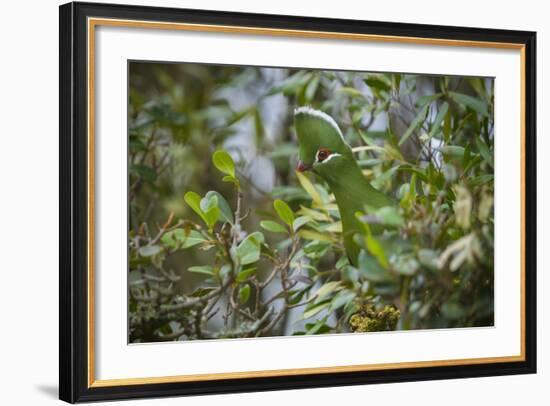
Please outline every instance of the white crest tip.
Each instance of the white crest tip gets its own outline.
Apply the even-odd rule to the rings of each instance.
[[[307,115],[319,118],[330,124],[337,132],[343,141],[345,142],[343,135],[338,125],[334,119],[329,115],[322,111],[313,108],[309,106],[301,106],[294,109],[294,116],[301,114]]]

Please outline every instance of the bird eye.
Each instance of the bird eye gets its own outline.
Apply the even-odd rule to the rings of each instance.
[[[318,162],[322,162],[330,155],[330,151],[327,149],[323,148],[319,150],[317,154],[317,160]]]

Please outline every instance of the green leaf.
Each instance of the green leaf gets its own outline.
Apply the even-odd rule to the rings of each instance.
[[[183,249],[192,247],[206,241],[202,234],[195,230],[192,230],[188,232],[182,229],[177,229],[172,231],[165,233],[161,239],[161,242],[171,248],[178,248],[178,247]]]
[[[402,217],[396,207],[392,206],[387,206],[379,209],[375,212],[375,216],[382,219],[383,223],[387,225],[394,226],[398,227],[404,225],[404,221]]]
[[[342,223],[343,222],[339,221],[338,222],[334,222],[329,224],[324,225],[326,224],[321,225],[318,229],[320,231],[325,231],[338,233],[342,233],[343,229]]]
[[[234,162],[230,155],[225,150],[219,150],[214,153],[212,157],[212,161],[216,168],[223,173],[230,176],[234,178],[235,176],[235,167]]]
[[[278,215],[284,223],[291,227],[295,217],[293,212],[287,204],[283,201],[279,199],[276,199],[273,204],[276,211]]]
[[[304,290],[300,290],[290,291],[292,292],[290,297],[289,300],[289,304],[294,305],[299,304],[303,297],[308,291],[307,289],[302,289]]]
[[[462,160],[462,165],[464,168],[468,167],[471,157],[471,145],[469,144],[467,144],[465,148],[464,153]]]
[[[468,179],[467,184],[468,182],[468,186],[472,187],[476,187],[482,185],[486,183],[489,183],[494,181],[494,175],[490,174],[485,174],[472,178]]]
[[[417,254],[419,260],[421,264],[429,269],[435,273],[438,269],[438,261],[439,253],[436,251],[428,249],[420,249]]]
[[[312,182],[303,174],[297,171],[296,173],[298,180],[302,187],[308,194],[312,199],[315,205],[319,207],[323,207],[323,201],[319,193]]]
[[[216,196],[217,200],[217,205],[220,210],[220,215],[219,219],[224,222],[228,222],[232,224],[234,223],[234,219],[233,212],[230,207],[227,201],[221,194],[216,191],[209,191],[205,196],[206,199],[210,199],[212,196]]]
[[[297,217],[293,222],[293,225],[292,225],[294,232],[298,231],[302,226],[312,221],[312,218],[308,216],[299,216],[301,217]]]
[[[341,289],[341,282],[337,281],[332,281],[326,283],[319,288],[314,294],[316,298],[315,302],[319,302],[323,300],[324,298],[332,293]]]
[[[248,236],[241,242],[237,248],[236,253],[240,260],[241,265],[246,265],[258,261],[260,258],[261,245],[264,241],[264,237],[262,233],[258,232],[254,232]]]
[[[465,174],[470,170],[476,166],[483,162],[482,156],[476,155],[474,157],[470,159],[468,163],[464,168],[464,172]]]
[[[221,217],[221,211],[217,204],[219,203],[218,194],[223,200],[223,197],[216,192],[211,193],[201,199],[200,195],[191,191],[185,194],[184,197],[185,202],[195,211],[207,225],[211,229]]]
[[[376,258],[382,267],[387,268],[388,266],[388,261],[386,255],[382,246],[379,241],[374,238],[371,234],[367,234],[366,239],[365,238],[368,251]]]
[[[378,147],[375,143],[374,139],[381,138],[386,138],[388,134],[387,131],[359,131],[359,134],[364,142],[369,146],[373,147]]]
[[[391,89],[391,85],[387,83],[383,80],[380,78],[376,76],[369,76],[366,80],[365,78],[365,83],[371,88],[377,89],[383,91],[389,92]]]
[[[209,211],[205,212],[205,219],[209,229],[212,229],[213,227],[217,222],[220,217],[220,209],[217,207],[212,207]]]
[[[269,90],[267,96],[282,92],[286,95],[290,95],[295,93],[308,83],[311,77],[311,73],[301,70],[290,76],[285,79],[278,85]]]
[[[229,119],[225,125],[228,127],[236,123],[251,113],[251,109],[250,108],[246,108],[246,109],[239,111],[235,112]]]
[[[309,305],[306,309],[303,314],[303,319],[307,319],[312,317],[330,306],[330,301],[326,301],[317,304]]]
[[[255,240],[258,244],[261,244],[265,242],[265,238],[262,232],[257,231],[252,233],[246,238]]]
[[[200,200],[200,209],[205,213],[213,209],[218,207],[218,199],[216,195],[211,195],[208,197],[206,196]]]
[[[451,113],[450,109],[446,115],[445,120],[444,118],[443,129],[444,139],[446,143],[450,142],[452,125]]]
[[[465,316],[467,313],[465,310],[459,303],[455,302],[447,302],[442,305],[441,310],[443,314],[446,318],[454,320],[459,319]]]
[[[149,182],[153,182],[155,181],[157,176],[156,171],[152,168],[146,165],[138,164],[134,164],[130,167],[130,171],[134,172],[135,173],[146,181]]]
[[[232,183],[237,187],[239,187],[240,183],[238,179],[232,176],[228,175],[227,175],[222,178],[222,181],[228,183]]]
[[[211,194],[209,198],[205,196],[200,203],[200,208],[203,213],[203,217],[209,228],[212,228],[216,223],[220,217],[221,211],[218,206],[218,198],[216,194]]]
[[[452,145],[448,145],[443,147],[442,146],[441,151],[442,153],[451,157],[457,158],[462,160],[464,156],[465,148],[461,146]]]
[[[429,105],[430,104],[426,104],[421,110],[415,118],[414,118],[405,132],[402,136],[398,144],[400,146],[412,135],[414,131],[418,129],[423,123],[426,117],[428,111]]]
[[[493,157],[487,145],[479,138],[476,139],[476,144],[479,150],[480,154],[487,163],[493,167]]]
[[[437,134],[445,117],[447,113],[449,108],[449,104],[445,101],[441,106],[435,119],[432,125],[429,135],[429,137],[432,137]]]
[[[308,102],[312,100],[314,97],[318,87],[320,80],[320,76],[318,75],[314,75],[307,85],[306,88],[305,93],[305,97]]]
[[[248,300],[250,296],[251,289],[249,285],[247,284],[246,284],[240,288],[239,293],[239,300],[240,304],[245,304]]]
[[[344,266],[349,265],[349,259],[346,257],[348,256],[343,256],[339,258],[335,265],[336,269],[342,269]]]
[[[425,182],[428,182],[428,178],[422,169],[414,166],[408,165],[402,165],[400,166],[399,167],[399,171],[400,170],[412,173],[414,177],[416,174],[419,178]]]
[[[332,242],[332,239],[326,234],[321,233],[310,230],[307,230],[303,229],[298,232],[298,235],[302,238],[307,240],[318,241]]]
[[[317,221],[330,221],[331,219],[329,216],[316,210],[313,210],[304,206],[300,206],[300,208],[299,213],[302,214],[306,215]]]
[[[370,254],[366,250],[361,250],[358,259],[358,263],[360,272],[369,280],[375,282],[383,282],[388,281],[392,279],[390,274],[386,270],[380,266],[379,262]]]
[[[419,267],[418,261],[411,255],[405,256],[397,256],[397,260],[395,262],[394,266],[398,273],[405,275],[411,275],[415,274]]]
[[[314,259],[318,259],[325,255],[328,251],[331,245],[329,242],[322,241],[318,240],[314,240],[306,244],[303,248],[304,255],[309,258]],[[313,269],[317,272],[315,268],[308,268]]]
[[[287,233],[288,231],[284,226],[277,222],[268,220],[265,220],[260,222],[260,226],[264,229],[271,232],[278,233]]]
[[[348,290],[343,290],[339,292],[338,292],[332,299],[330,307],[331,312],[336,310],[340,308],[341,307],[346,305],[356,297],[356,293]]]
[[[239,283],[244,281],[254,274],[256,272],[257,268],[253,267],[254,268],[248,268],[241,270],[238,274],[236,278],[236,281]]]
[[[392,89],[393,89],[398,92],[399,92],[401,81],[401,74],[397,73],[395,73],[391,75],[392,83]]]
[[[342,87],[337,90],[338,92],[346,94],[351,97],[356,98],[364,98],[364,95],[358,90],[352,87]]]
[[[192,266],[187,269],[189,272],[194,273],[204,274],[206,275],[213,276],[215,275],[215,271],[213,267],[211,266]]]
[[[416,187],[417,177],[417,173],[413,173],[413,176],[412,174],[409,186],[409,198],[411,202],[414,202],[416,200],[417,196]],[[428,182],[428,180],[426,177],[426,182]]]
[[[436,94],[420,96],[414,105],[418,108],[423,107],[428,104],[440,98],[443,94],[441,93],[436,93]]]
[[[219,272],[219,276],[222,280],[228,276],[232,271],[232,266],[228,264],[224,264],[220,269]]]
[[[354,284],[358,283],[359,279],[359,270],[356,268],[350,265],[344,265],[341,271],[342,279],[342,280],[351,282]]]
[[[256,141],[256,142],[258,146],[261,142],[261,141],[265,134],[265,130],[262,117],[259,109],[254,107],[253,111],[254,125],[255,125]]]
[[[157,254],[161,251],[161,247],[157,245],[147,245],[149,246],[144,246],[139,248],[139,254],[143,257],[149,257],[153,256]]]
[[[305,334],[308,335],[320,334],[324,334],[328,333],[331,329],[331,327],[326,325],[325,323],[328,317],[329,316],[325,316],[325,317],[315,323],[309,323],[305,326],[307,330]]]
[[[199,287],[189,296],[194,297],[202,297],[208,294],[214,290],[216,288],[212,287]]]
[[[129,146],[130,150],[137,152],[139,152],[146,151],[146,147],[144,143],[136,136],[134,136],[130,135],[129,140]]]
[[[274,148],[267,156],[272,159],[283,158],[288,158],[297,154],[298,152],[298,148],[296,144],[292,143],[278,143]]]
[[[461,93],[453,92],[449,92],[449,96],[457,103],[465,106],[470,108],[480,114],[484,116],[489,116],[488,108],[487,104],[481,100],[477,98],[467,95]]]
[[[184,201],[190,206],[193,211],[201,217],[202,220],[206,222],[206,220],[203,212],[200,206],[201,202],[201,198],[200,195],[195,192],[191,191],[188,191],[184,196]]]

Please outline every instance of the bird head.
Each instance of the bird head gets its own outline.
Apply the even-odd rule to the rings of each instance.
[[[334,119],[325,113],[307,106],[296,108],[294,115],[296,132],[299,144],[299,162],[297,168],[298,171],[303,172],[307,170],[313,170],[321,175],[329,170],[331,166],[338,165],[343,160],[349,159],[354,160],[351,148],[345,141],[341,131]]]

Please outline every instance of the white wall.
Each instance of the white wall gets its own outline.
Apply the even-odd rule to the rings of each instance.
[[[58,181],[58,6],[60,2],[52,0],[4,2],[0,16],[0,324],[0,376],[2,384],[0,396],[4,405],[57,403],[57,351]],[[365,2],[342,0],[328,2],[287,0],[267,1],[238,0],[172,1],[164,0],[134,1],[128,0],[124,3],[254,12],[482,27],[533,30],[538,31],[538,135],[539,275],[539,375],[396,384],[187,398],[130,402],[123,404],[179,404],[183,401],[190,405],[331,404],[343,403],[428,405],[501,404],[545,404],[549,399],[550,358],[544,345],[549,339],[548,323],[541,323],[549,308],[548,283],[543,271],[549,265],[548,244],[550,222],[547,214],[541,209],[550,203],[548,180],[550,161],[546,156],[550,152],[549,125],[542,113],[550,110],[549,53],[550,27],[544,1],[526,0],[519,2],[464,0],[455,2],[394,0],[390,2]]]

